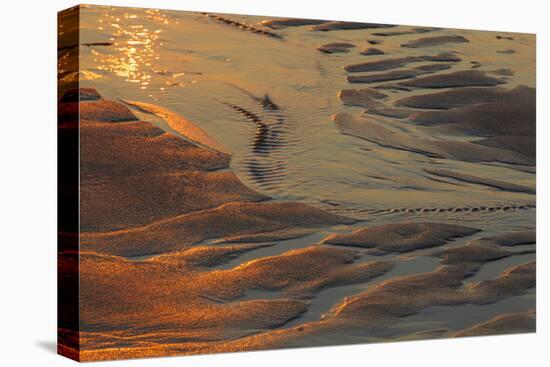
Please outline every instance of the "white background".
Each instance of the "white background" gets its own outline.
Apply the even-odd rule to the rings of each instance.
[[[55,355],[56,324],[56,12],[77,3],[70,1],[40,1],[3,0],[0,15],[0,96],[0,163],[0,247],[0,318],[0,366],[68,366],[76,363]],[[530,366],[549,365],[548,273],[548,207],[548,166],[549,148],[545,141],[549,137],[548,104],[550,100],[548,90],[550,62],[549,53],[550,42],[548,9],[544,9],[545,1],[420,0],[306,1],[291,0],[263,1],[236,0],[168,1],[164,0],[124,1],[99,1],[95,4],[103,4],[298,17],[524,32],[537,33],[537,108],[538,204],[537,210],[538,226],[537,334],[352,346],[153,359],[101,363],[106,366],[256,366],[339,366],[343,365],[424,366]]]

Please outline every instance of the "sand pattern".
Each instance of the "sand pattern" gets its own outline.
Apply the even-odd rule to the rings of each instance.
[[[195,353],[230,350],[258,349],[300,345],[319,335],[360,332],[375,335],[382,329],[428,306],[470,303],[485,304],[523,294],[534,285],[534,262],[514,267],[495,279],[461,286],[463,280],[474,274],[483,263],[521,254],[533,253],[533,249],[511,251],[501,248],[535,242],[531,232],[481,238],[466,245],[435,252],[431,255],[442,259],[440,267],[431,272],[388,280],[366,292],[335,305],[323,320],[285,329],[280,327],[306,313],[312,298],[325,289],[367,283],[395,269],[396,260],[359,260],[367,254],[378,256],[390,253],[408,253],[442,245],[457,238],[474,236],[478,229],[440,223],[406,223],[364,228],[351,234],[331,235],[318,244],[261,258],[225,269],[214,269],[249,252],[273,246],[265,242],[305,236],[322,227],[338,224],[352,225],[355,221],[297,203],[278,203],[244,188],[238,181],[231,183],[230,176],[216,174],[227,167],[228,157],[194,142],[174,137],[146,122],[138,120],[123,104],[102,99],[96,91],[84,89],[85,101],[81,101],[81,134],[83,153],[82,191],[83,227],[90,230],[81,233],[79,258],[72,252],[61,253],[62,262],[79,261],[81,309],[81,360],[123,358],[130,355],[147,356],[171,354],[176,352]],[[174,193],[178,186],[187,191],[198,187],[189,172],[204,174],[223,188],[233,187],[226,191],[206,190],[196,204],[183,201],[172,202],[171,213],[146,213],[127,198],[127,192],[139,190],[139,181],[127,180],[135,176],[146,181],[158,201],[164,191]],[[100,203],[125,202],[135,205],[124,209],[125,229],[106,228],[118,223],[116,209],[88,209],[104,191],[117,196]],[[455,334],[468,336],[480,327],[486,333],[521,330],[523,320],[492,321]],[[102,143],[102,136],[130,139],[124,144]],[[185,178],[176,185],[167,185],[165,172]],[[163,184],[152,186],[154,176],[162,173]],[[179,150],[187,157],[186,162],[173,158]],[[150,170],[152,160],[163,163],[157,170]],[[70,335],[67,331],[63,344],[70,349]],[[71,94],[67,94],[64,103],[73,104]],[[98,213],[113,213],[104,221]],[[75,129],[68,121],[63,129]],[[217,240],[206,246],[205,240]],[[249,299],[250,291],[258,295]],[[170,155],[162,158],[168,148]],[[148,149],[151,144],[160,149]]]
[[[517,66],[512,62],[530,50],[532,38],[525,35],[305,19],[249,17],[225,14],[145,12],[149,28],[160,31],[145,42],[131,29],[107,39],[108,32],[88,32],[82,39],[82,71],[70,71],[80,39],[69,31],[60,44],[59,143],[80,139],[80,231],[60,231],[59,266],[63,293],[78,289],[79,309],[60,314],[59,333],[60,352],[84,361],[223,352],[530,332],[536,328],[535,135],[535,91],[528,65]],[[128,35],[131,46],[146,54],[139,74],[120,81],[121,70],[111,61]],[[205,34],[199,41],[208,43],[213,33],[225,32],[224,42],[201,48],[192,37],[176,43],[178,30],[194,28]],[[230,52],[240,43],[258,57],[256,69],[248,52]],[[171,61],[159,68],[154,55]],[[134,19],[128,13],[117,29]],[[158,93],[145,94],[158,82]]]

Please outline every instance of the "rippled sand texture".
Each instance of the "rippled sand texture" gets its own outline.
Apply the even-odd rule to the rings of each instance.
[[[59,129],[62,143],[80,136],[80,234],[61,230],[60,241],[74,246],[60,246],[60,277],[79,290],[79,330],[69,321],[74,313],[60,315],[60,353],[82,360],[97,360],[529,332],[535,331],[535,198],[535,35],[358,23],[87,6],[81,8],[80,39],[66,39],[59,47],[60,71],[77,48],[80,59],[77,73],[60,72]]]

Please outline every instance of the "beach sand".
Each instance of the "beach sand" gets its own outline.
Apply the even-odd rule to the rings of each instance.
[[[65,26],[59,47],[59,144],[67,149],[63,154],[78,152],[79,170],[61,159],[60,208],[70,214],[78,210],[78,223],[61,221],[59,236],[60,313],[59,318],[59,353],[83,361],[503,334],[536,331],[535,148],[534,36],[528,35],[302,19],[273,18],[85,6],[80,8],[83,22],[80,36],[72,23]],[[241,47],[253,45],[257,59],[251,60]],[[131,65],[127,56],[139,55]],[[226,34],[222,44],[215,35]]]

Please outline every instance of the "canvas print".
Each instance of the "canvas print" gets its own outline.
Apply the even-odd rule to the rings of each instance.
[[[59,280],[58,353],[80,361],[199,354],[535,332],[536,278],[535,34],[529,34],[399,25],[85,5],[60,11],[58,35]]]

